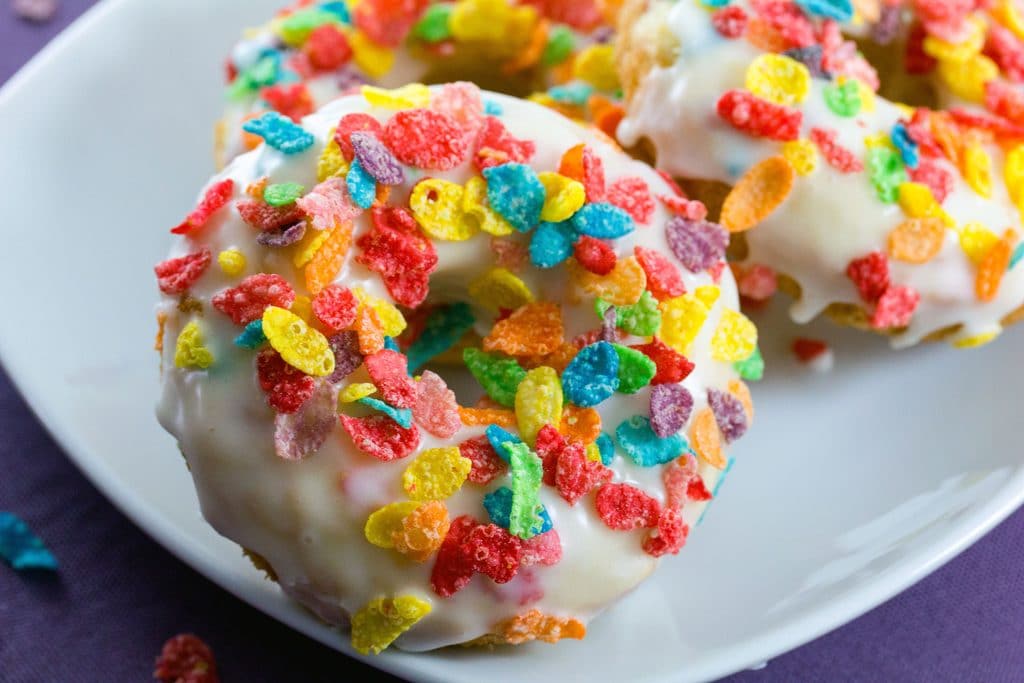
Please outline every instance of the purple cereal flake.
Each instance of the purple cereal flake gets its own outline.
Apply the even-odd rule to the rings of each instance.
[[[881,12],[879,20],[871,28],[872,40],[880,45],[887,45],[893,42],[901,32],[902,8],[897,5],[886,5],[881,8]]]
[[[689,419],[695,402],[690,392],[680,384],[661,384],[652,387],[650,398],[650,421],[652,430],[659,438],[668,438],[678,433],[684,426]]]
[[[709,269],[724,258],[729,239],[728,232],[718,224],[706,220],[692,221],[676,215],[666,225],[666,235],[669,246],[676,257],[686,268],[693,272],[699,272]]]
[[[603,318],[600,336],[600,340],[608,342],[618,342],[618,336],[616,330],[617,313],[615,306],[608,306],[602,317]]]
[[[12,0],[11,7],[14,13],[20,18],[31,22],[44,23],[50,21],[54,16],[58,9],[58,0]]]
[[[363,362],[363,356],[360,352],[358,335],[355,331],[349,330],[338,333],[328,338],[328,343],[335,357],[335,371],[326,379],[331,383],[337,383],[341,381],[358,368]]]
[[[259,233],[256,238],[257,243],[263,246],[268,247],[277,248],[289,246],[296,243],[302,239],[306,230],[306,221],[302,220],[288,227],[266,231]]]
[[[314,454],[325,442],[337,423],[337,388],[328,382],[321,382],[312,395],[297,412],[290,414],[278,413],[275,417],[275,450],[278,456],[287,460],[299,460]]]
[[[708,389],[708,403],[712,410],[719,429],[727,443],[731,442],[742,437],[748,427],[746,411],[741,401],[733,394],[715,389]]]
[[[783,54],[803,64],[808,70],[813,78],[818,78],[827,80],[831,80],[831,74],[826,71],[823,66],[824,51],[821,45],[816,44],[803,47],[786,50]]]
[[[367,79],[354,68],[350,65],[346,65],[339,70],[336,77],[336,85],[342,95],[352,94],[363,85],[367,84]]]
[[[380,140],[374,134],[363,132],[353,132],[350,136],[350,141],[356,156],[364,170],[379,183],[392,186],[402,184],[406,178],[402,165]]]

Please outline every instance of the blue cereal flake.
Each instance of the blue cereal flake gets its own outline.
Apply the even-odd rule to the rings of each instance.
[[[414,372],[428,361],[455,346],[467,331],[471,329],[475,321],[471,308],[467,303],[459,302],[454,304],[437,308],[430,314],[423,331],[410,346],[407,352],[409,372]]]
[[[808,15],[831,19],[841,23],[845,23],[851,21],[854,14],[851,0],[795,0],[796,4]]]
[[[548,91],[548,95],[557,102],[582,106],[586,105],[594,90],[593,86],[587,83],[580,81],[570,83],[551,87]]]
[[[621,423],[616,430],[616,438],[620,446],[627,456],[637,464],[644,467],[651,467],[664,464],[686,452],[688,445],[686,441],[679,433],[667,438],[659,438],[652,429],[648,417],[634,416]]]
[[[294,123],[288,118],[274,111],[264,113],[261,117],[247,121],[243,126],[243,130],[263,138],[267,145],[287,155],[303,152],[314,144],[314,136],[300,126]]]
[[[1021,259],[1024,258],[1024,240],[1015,247],[1008,264],[1008,270],[1014,268]]]
[[[503,486],[484,496],[483,504],[492,523],[509,530],[511,511],[514,494],[510,488]],[[553,523],[546,508],[542,505],[538,513],[541,521],[540,526],[533,526],[530,530],[533,535],[545,533],[553,528]]]
[[[611,343],[600,341],[583,348],[573,359],[565,369],[561,379],[564,393],[568,400],[580,407],[589,407],[597,405],[612,396],[619,386],[619,357]]]
[[[31,531],[27,524],[13,513],[0,511],[0,556],[16,570],[46,570],[55,571],[58,567],[58,562],[39,537]]]
[[[518,231],[527,232],[533,229],[539,222],[545,198],[545,188],[532,168],[528,165],[517,163],[507,163],[482,170],[483,175],[487,181],[488,187],[487,197],[489,205],[511,224]]]
[[[407,408],[399,409],[395,408],[380,400],[368,397],[358,399],[358,402],[382,413],[390,417],[404,429],[410,429],[412,422],[412,410]]]
[[[492,447],[495,451],[506,463],[510,461],[510,456],[503,444],[510,442],[513,444],[521,444],[522,440],[517,436],[497,425],[493,424],[487,427],[485,433]]]
[[[602,464],[606,466],[610,466],[615,453],[615,447],[610,435],[602,431],[597,438],[595,442],[598,448],[600,455]]]
[[[908,167],[914,169],[918,168],[919,158],[919,148],[916,142],[912,140],[906,127],[903,122],[898,122],[893,126],[890,137],[893,143],[900,153],[904,163]]]
[[[584,206],[572,216],[570,220],[572,225],[579,233],[599,239],[617,239],[634,231],[634,219],[623,209],[608,203],[591,203]]]
[[[351,16],[347,4],[342,0],[334,0],[336,1],[324,2],[319,6],[320,10],[333,14],[342,22],[346,24],[351,24]]]
[[[577,236],[571,225],[567,222],[554,223],[542,222],[532,236],[529,248],[529,254],[531,263],[539,268],[551,268],[560,264],[567,260],[573,254],[573,246]]]
[[[734,458],[730,457],[720,475],[711,492],[713,500],[717,498],[720,490],[727,476],[733,467],[735,460]],[[702,512],[695,525],[700,525],[709,510],[710,500]]]
[[[258,318],[247,324],[242,333],[235,338],[234,344],[240,347],[252,350],[256,349],[263,345],[267,340],[262,328],[262,319]]]
[[[401,350],[394,338],[389,336],[384,336],[384,348],[390,350],[395,351],[401,353]]]
[[[354,203],[361,208],[368,209],[372,206],[376,198],[376,183],[373,177],[364,170],[358,159],[353,159],[345,180],[349,195]]]
[[[488,99],[484,103],[484,111],[486,115],[497,116],[501,116],[504,112],[502,105],[496,101]]]

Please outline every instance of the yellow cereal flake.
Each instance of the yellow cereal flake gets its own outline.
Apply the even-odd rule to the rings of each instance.
[[[614,46],[610,44],[595,44],[583,49],[576,57],[573,63],[573,74],[575,78],[589,83],[599,90],[607,92],[613,92],[619,89],[619,79],[614,57]]]
[[[905,214],[911,218],[920,218],[935,217],[940,218],[947,227],[954,227],[956,223],[935,199],[930,188],[922,183],[907,182],[900,184],[898,190],[898,203]]]
[[[969,185],[976,193],[985,198],[992,198],[992,159],[980,144],[974,143],[967,146],[964,150],[963,164],[964,178]]]
[[[798,175],[805,176],[813,172],[817,165],[817,148],[810,140],[803,139],[788,142],[784,144],[782,149],[783,155]]]
[[[218,264],[223,272],[227,275],[232,277],[236,277],[242,274],[245,270],[247,262],[245,255],[237,249],[228,249],[220,252],[217,258]]]
[[[381,298],[368,293],[362,287],[353,287],[352,292],[360,303],[360,307],[366,306],[373,310],[381,326],[384,335],[396,337],[406,328],[407,323],[402,314],[393,304]]]
[[[694,294],[688,293],[659,303],[659,308],[662,314],[662,324],[658,336],[668,345],[684,355],[689,353],[690,347],[700,332],[710,312],[709,307]]]
[[[290,308],[290,311],[307,323],[311,324],[313,319],[312,300],[307,295],[296,295],[296,296]]]
[[[473,176],[467,182],[464,188],[461,221],[466,224],[463,229],[472,235],[478,230],[497,237],[507,236],[514,232],[513,226],[499,214],[490,207],[487,201],[487,182],[482,176]]]
[[[270,306],[265,309],[262,319],[263,332],[272,346],[288,364],[311,376],[320,377],[329,375],[334,371],[335,359],[327,340],[320,332],[312,328],[298,316],[287,310],[274,306]]]
[[[394,51],[379,45],[372,41],[361,31],[356,31],[349,35],[349,43],[353,53],[353,58],[358,68],[371,79],[378,79],[391,71],[394,65],[396,56]]]
[[[1007,154],[1004,167],[1004,180],[1011,199],[1017,206],[1019,210],[1024,210],[1024,144],[1019,144],[1011,149]]]
[[[985,87],[988,82],[998,77],[999,73],[999,68],[994,61],[982,54],[977,54],[963,61],[940,61],[936,70],[941,82],[956,96],[973,103],[980,104],[984,103]]]
[[[959,228],[959,242],[962,250],[976,264],[981,262],[991,249],[999,240],[998,235],[980,223],[967,223]]]
[[[560,424],[563,406],[563,392],[559,377],[555,370],[545,365],[530,370],[517,388],[515,399],[515,412],[520,436],[531,448],[535,444],[537,434],[542,427],[549,424],[557,428]]]
[[[971,16],[967,18],[966,26],[970,31],[969,35],[963,40],[957,43],[951,43],[930,35],[925,38],[923,44],[923,49],[926,54],[940,61],[963,62],[979,54],[984,46],[987,27],[983,19],[977,16]]]
[[[371,383],[352,383],[344,388],[338,395],[339,403],[351,403],[363,398],[370,396],[376,392],[376,386]]]
[[[176,342],[174,361],[176,367],[184,369],[205,369],[212,365],[214,360],[212,353],[204,346],[202,334],[197,321],[193,320],[186,325],[180,332]]]
[[[428,449],[422,452],[404,471],[402,477],[403,488],[412,500],[421,501],[446,499],[459,490],[465,481],[472,467],[472,462],[461,455],[458,447],[453,446]]]
[[[364,535],[371,544],[383,548],[394,548],[394,535],[401,530],[404,518],[415,510],[421,504],[416,501],[403,501],[389,504],[375,511],[368,517],[364,527]]]
[[[372,106],[396,110],[427,107],[430,102],[431,94],[428,87],[420,83],[411,83],[395,89],[386,89],[368,85],[363,85],[361,91],[365,100]]]
[[[805,65],[787,56],[771,53],[765,53],[754,59],[746,70],[746,88],[756,96],[779,105],[789,106],[801,103],[806,99],[810,91],[811,79],[810,73]]]
[[[472,299],[491,312],[498,313],[500,309],[514,310],[535,300],[534,296],[525,283],[507,268],[495,267],[477,278],[469,284],[468,292]]]
[[[420,598],[408,594],[391,599],[379,598],[371,601],[352,616],[351,623],[351,643],[353,648],[362,654],[378,654],[385,649],[401,635],[430,613],[432,608],[430,603]]]
[[[332,177],[343,177],[348,173],[349,167],[348,161],[346,160],[340,147],[334,139],[334,129],[332,129],[328,137],[328,141],[318,159],[317,168],[317,178],[320,183]]]
[[[578,181],[554,172],[540,172],[538,176],[545,189],[545,199],[541,214],[541,220],[551,222],[559,222],[567,220],[581,208],[585,202],[586,196],[584,186]]]
[[[750,357],[757,345],[757,330],[753,323],[740,312],[725,308],[713,335],[711,342],[712,358],[719,361],[728,362],[738,362]]]
[[[985,345],[996,339],[1002,333],[1002,327],[997,325],[997,329],[957,339],[952,342],[953,347],[961,349],[974,348]]]
[[[324,230],[320,231],[308,229],[302,239],[293,248],[293,264],[298,268],[303,268],[311,261],[313,257],[330,237],[332,231],[328,230]]]
[[[410,197],[410,207],[416,220],[427,235],[436,239],[448,241],[464,241],[476,234],[477,226],[462,219],[464,188],[456,183],[438,178],[428,178],[417,183]]]

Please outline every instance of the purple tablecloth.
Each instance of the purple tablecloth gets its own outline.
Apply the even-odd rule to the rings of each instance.
[[[46,540],[63,565],[59,575],[18,575],[0,562],[0,683],[140,682],[150,679],[153,659],[166,637],[189,630],[202,636],[214,649],[225,683],[273,681],[328,682],[361,673],[382,681],[392,679],[294,633],[217,588],[154,543],[111,506],[70,463],[33,416],[0,371],[0,509],[19,513]],[[1024,681],[1024,512],[1018,513],[946,567],[898,597],[839,630],[771,662],[766,669],[729,678],[729,683],[769,683],[801,681],[985,681]],[[62,9],[54,21],[38,27],[18,20],[7,10],[11,0],[0,0],[0,82],[5,80],[56,33],[92,4],[94,0],[62,0]]]

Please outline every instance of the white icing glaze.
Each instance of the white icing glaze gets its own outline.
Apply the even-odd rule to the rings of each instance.
[[[650,42],[651,30],[669,32],[679,44],[678,57],[670,67],[656,66],[641,80],[617,134],[628,147],[646,138],[656,149],[658,166],[678,177],[713,179],[731,184],[757,162],[780,153],[780,143],[754,138],[733,128],[716,114],[716,102],[729,89],[745,89],[745,70],[760,51],[743,40],[726,40],[711,26],[710,13],[693,0],[659,1],[631,28]],[[792,317],[799,322],[808,322],[833,302],[863,305],[845,272],[848,262],[873,251],[886,251],[888,234],[906,218],[898,205],[879,202],[866,173],[843,174],[828,164],[819,153],[816,169],[807,177],[797,177],[792,193],[772,214],[745,235],[750,249],[748,262],[768,265],[798,281],[803,297],[792,305]],[[984,303],[976,298],[974,284],[977,267],[958,245],[957,232],[949,229],[940,255],[921,266],[890,260],[891,282],[914,287],[922,297],[908,329],[891,338],[895,347],[911,346],[932,332],[962,323],[954,341],[999,330],[999,320],[1024,303],[1024,267],[1007,271],[995,299]],[[845,120],[828,111],[822,93],[827,82],[814,78],[808,98],[799,106],[804,113],[800,137],[806,140],[812,127],[836,129],[839,143],[863,160],[866,136],[889,132],[902,113],[895,105],[876,97],[874,111],[865,108],[856,116]],[[1020,233],[1020,217],[1001,181],[1004,155],[996,146],[985,146],[993,159],[994,194],[990,200],[978,195],[946,160],[939,162],[955,173],[955,188],[942,205],[959,226],[976,221],[998,234],[1011,227]]]
[[[542,487],[541,498],[563,543],[563,557],[556,566],[524,568],[512,582],[500,587],[480,574],[454,596],[443,600],[433,593],[428,582],[434,558],[422,564],[368,543],[362,533],[367,516],[382,505],[405,499],[399,477],[416,455],[386,464],[358,451],[339,424],[320,451],[300,462],[285,461],[274,454],[273,414],[257,384],[253,353],[231,343],[241,329],[207,303],[214,294],[237,283],[213,265],[191,290],[191,295],[205,304],[205,315],[183,314],[168,296],[158,309],[167,316],[163,357],[163,391],[157,412],[161,423],[177,440],[193,475],[204,516],[220,533],[269,560],[284,590],[328,621],[339,623],[374,597],[412,594],[432,603],[432,612],[396,643],[408,650],[425,650],[471,640],[489,632],[496,623],[530,609],[586,620],[646,579],[658,562],[640,549],[644,531],[621,532],[608,529],[596,515],[593,491],[572,507],[551,487]],[[504,109],[503,121],[514,136],[536,140],[538,150],[530,165],[539,170],[556,169],[562,152],[580,142],[590,145],[603,159],[608,183],[625,176],[641,176],[656,194],[672,192],[651,168],[632,160],[585,129],[539,105],[488,93]],[[317,139],[311,150],[290,157],[264,145],[240,157],[210,182],[233,178],[238,197],[248,184],[266,175],[274,182],[298,182],[311,189],[316,183],[315,162],[341,115],[364,110],[384,121],[394,112],[368,107],[360,96],[340,98],[302,123]],[[481,233],[462,243],[436,242],[440,265],[431,277],[431,299],[470,301],[465,285],[493,264],[488,235]],[[277,272],[295,284],[302,281],[287,256],[256,245],[252,233],[232,205],[214,217],[198,239],[215,253],[231,247],[242,251],[249,261],[246,273]],[[695,398],[695,414],[706,405],[707,388],[725,389],[737,376],[730,364],[710,360],[710,338],[724,307],[737,308],[737,290],[728,268],[721,274],[721,294],[689,355],[697,368],[684,382]],[[563,303],[567,338],[599,325],[591,304],[571,304],[563,268],[544,271],[528,266],[519,274],[538,297]],[[185,324],[198,318],[205,343],[217,360],[207,372],[175,368],[174,341]],[[659,202],[653,220],[615,243],[620,256],[628,254],[639,244],[670,254],[662,227],[670,216]],[[611,465],[617,481],[632,482],[664,502],[661,467],[642,468],[619,453]],[[608,433],[629,416],[648,414],[649,388],[631,396],[618,394],[598,406]],[[509,481],[504,475],[485,488],[468,482],[446,502],[451,517],[466,513],[486,522],[482,494]],[[354,247],[337,280],[391,301],[379,277],[353,261]],[[482,427],[465,427],[445,444],[421,430],[422,448],[455,444],[482,433]],[[712,281],[707,273],[692,274],[681,268],[688,291]],[[422,172],[407,170],[407,184],[392,189],[392,198],[405,197]],[[436,175],[464,182],[473,169],[467,163],[449,172]],[[706,504],[687,502],[684,519],[693,526]],[[721,473],[704,463],[699,472],[712,490]],[[195,250],[194,240],[182,238],[175,242],[172,257]],[[370,228],[368,211],[356,220],[354,240]],[[368,381],[363,367],[341,383]],[[475,309],[478,320],[492,321],[486,312]],[[544,596],[528,600],[538,589]]]

